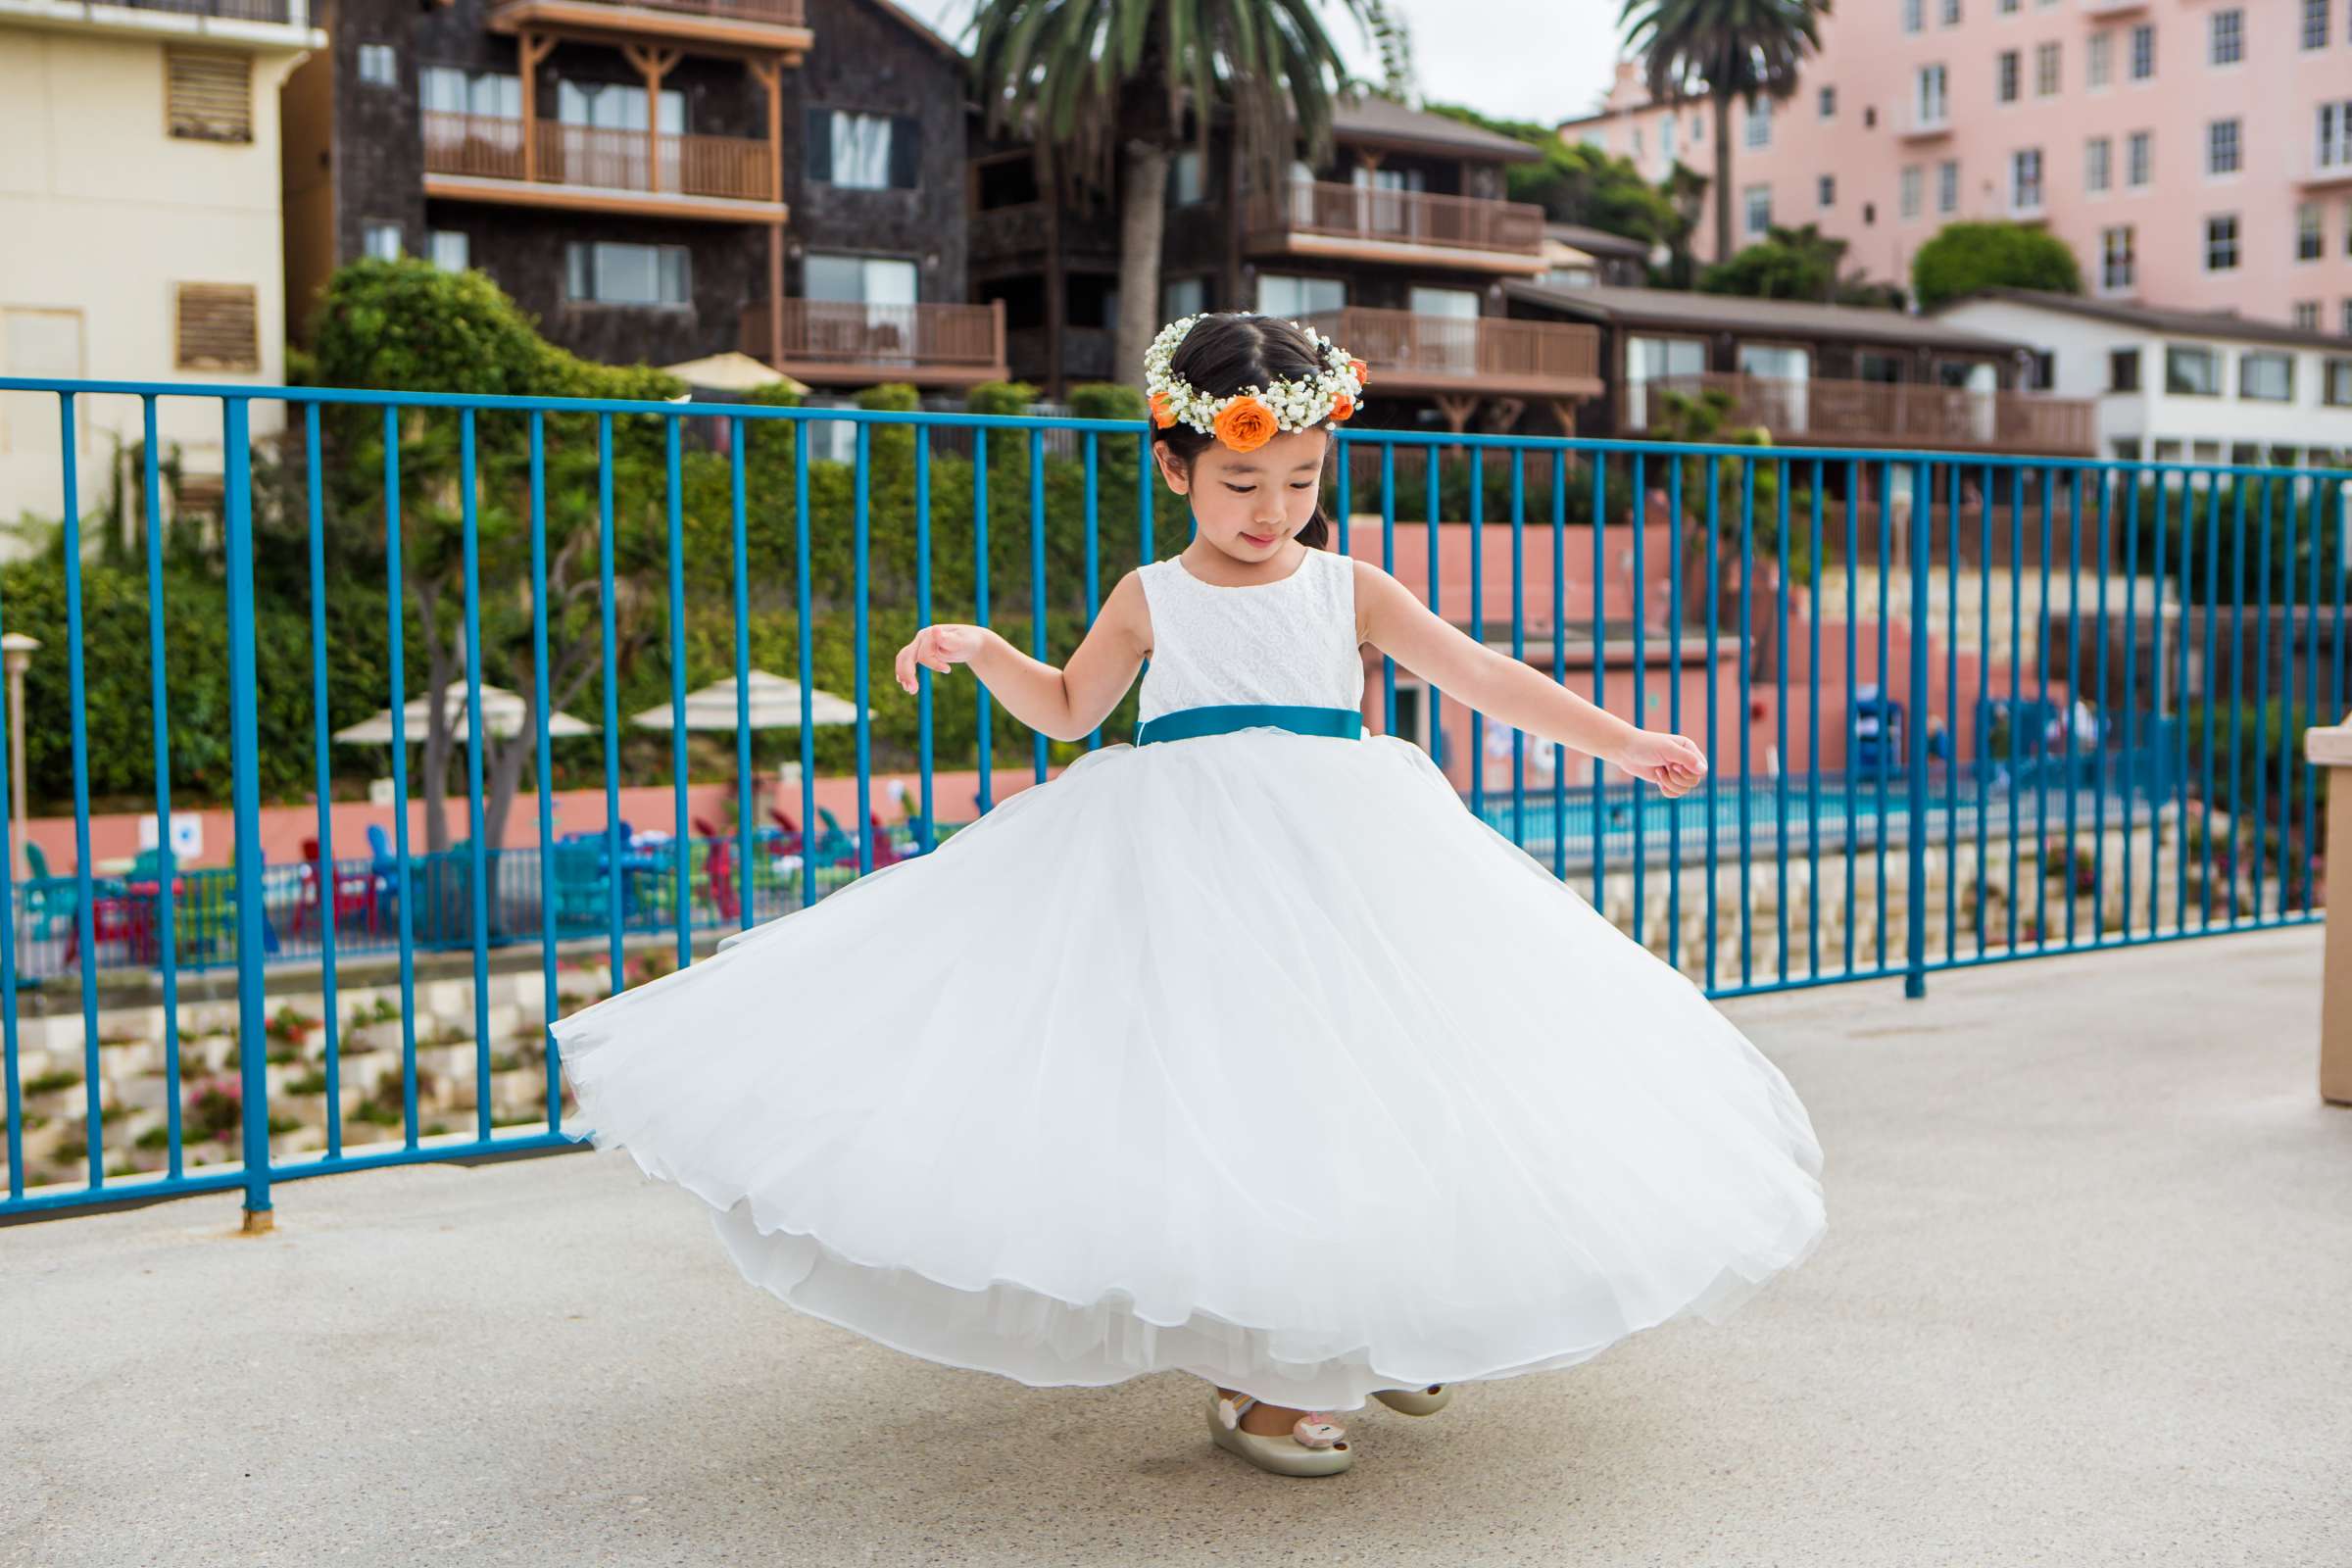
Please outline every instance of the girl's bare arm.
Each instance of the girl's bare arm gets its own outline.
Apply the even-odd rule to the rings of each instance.
[[[1136,571],[1131,568],[1116,584],[1067,663],[1059,669],[1021,652],[992,629],[954,622],[925,626],[897,656],[894,672],[903,688],[915,691],[917,665],[944,671],[963,662],[1012,715],[1031,728],[1057,740],[1077,740],[1089,734],[1114,710],[1132,684],[1151,648],[1148,607]]]

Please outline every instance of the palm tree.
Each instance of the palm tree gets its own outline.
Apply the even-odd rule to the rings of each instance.
[[[1820,48],[1819,24],[1831,11],[1831,0],[1625,0],[1619,22],[1627,30],[1627,46],[1642,57],[1652,101],[1668,103],[1703,96],[1711,99],[1714,119],[1713,184],[1717,263],[1726,262],[1733,253],[1730,111],[1735,98],[1753,110],[1760,96],[1783,101],[1795,91],[1802,58]]]
[[[1348,84],[1348,73],[1318,15],[1321,0],[982,0],[972,23],[972,70],[990,134],[1015,134],[1035,143],[1051,200],[1066,176],[1099,190],[1118,185],[1121,216],[1116,374],[1139,380],[1144,353],[1156,329],[1167,176],[1173,154],[1190,141],[1205,150],[1210,120],[1229,115],[1253,182],[1262,190],[1278,188],[1295,154],[1318,164],[1330,158],[1334,103]],[[1338,0],[1365,30],[1389,24],[1380,0]]]

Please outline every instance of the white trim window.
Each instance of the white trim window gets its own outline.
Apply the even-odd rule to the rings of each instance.
[[[2204,267],[2207,271],[2235,270],[2240,263],[2239,220],[2236,214],[2211,215],[2205,220],[2204,230],[2205,236]]]
[[[1903,220],[1916,220],[1921,216],[1924,196],[1924,172],[1919,166],[1913,165],[1902,168],[1899,176],[1899,214]]]
[[[2233,117],[2209,122],[2207,127],[2207,172],[2209,176],[2232,175],[2241,172],[2243,167],[2242,121]]]
[[[2319,104],[2316,117],[2315,173],[2327,173],[2352,168],[2352,98]]]
[[[2132,224],[2120,224],[2101,229],[2101,263],[2100,285],[2103,292],[2114,294],[2128,293],[2135,289],[2135,236]]]
[[[1948,122],[1948,72],[1945,65],[1937,63],[1919,67],[1915,73],[1913,114],[1914,127],[1921,129],[1940,128]]]
[[[466,230],[434,229],[428,232],[428,257],[434,268],[447,271],[464,271],[469,268],[469,239]]]
[[[2131,34],[2130,76],[2132,81],[2152,80],[2156,74],[2156,33],[2153,25],[2143,24],[2133,27]]]
[[[2126,182],[2129,187],[2138,189],[2147,187],[2152,181],[2152,131],[2141,130],[2130,133],[2127,142],[2127,160]]]
[[[2297,205],[2296,219],[2295,259],[2299,262],[2324,260],[2326,246],[2323,209],[2318,202],[2304,202]]]
[[[2318,331],[2320,327],[2321,312],[2320,301],[2296,301],[2292,308],[2292,322],[2297,329],[2309,331]]]
[[[2334,0],[2303,0],[2300,38],[2300,48],[2305,51],[2324,49],[2328,43],[2330,13]]]
[[[2214,349],[2200,345],[2167,344],[2166,349],[2166,391],[2167,395],[2219,396],[2222,392],[2221,359]]]
[[[566,244],[565,294],[570,302],[612,305],[681,308],[691,304],[688,247],[680,245],[660,245],[608,241],[571,241]]]
[[[2244,13],[2242,9],[2232,8],[2213,13],[2209,19],[2209,64],[2216,67],[2231,66],[2242,63],[2244,56]]]
[[[2042,98],[2055,97],[2061,92],[2063,79],[2061,44],[2056,41],[2045,41],[2035,47],[2035,95]]]
[[[398,85],[398,58],[394,45],[382,42],[364,42],[359,45],[357,59],[358,77],[361,82],[371,85],[394,86]]]
[[[2086,59],[2086,84],[2092,91],[2109,87],[2113,78],[2114,33],[2102,31],[2094,33],[2088,41]]]
[[[1996,58],[1996,100],[2002,103],[2013,103],[2019,100],[2021,92],[2021,56],[2019,50],[2002,50]]]
[[[397,261],[404,255],[402,225],[396,221],[370,220],[363,225],[363,250],[368,259]]]
[[[1744,234],[1760,239],[1765,236],[1772,223],[1771,187],[1768,183],[1746,186],[1742,193]]]
[[[1925,0],[1902,0],[1901,15],[1901,29],[1906,34],[1917,34],[1925,28]]]
[[[1818,177],[1818,205],[1825,210],[1836,205],[1836,178],[1834,174],[1823,174]]]
[[[1944,160],[1939,163],[1937,170],[1937,213],[1945,215],[1957,213],[1960,203],[1960,170],[1957,160]]]
[[[2241,354],[2239,360],[2238,395],[2241,400],[2276,402],[2292,402],[2294,394],[2294,358],[2291,354],[2276,351],[2248,351]]]
[[[2084,190],[2091,194],[2103,194],[2111,190],[2112,180],[2113,145],[2109,136],[2098,136],[2086,139],[2084,150]]]
[[[2038,147],[2014,150],[2012,156],[2010,205],[2012,212],[2023,214],[2039,212],[2043,206],[2042,153]]]
[[[1746,110],[1744,140],[1748,148],[1761,148],[1770,145],[1772,122],[1772,100],[1768,97],[1760,97]]]

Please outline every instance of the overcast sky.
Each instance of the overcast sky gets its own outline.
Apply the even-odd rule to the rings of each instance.
[[[1425,99],[1465,104],[1493,116],[1549,123],[1591,111],[1609,84],[1616,51],[1618,0],[1390,0],[1411,32],[1419,89]],[[1377,59],[1340,6],[1325,0],[1324,8],[1335,41],[1362,75],[1377,77]],[[973,0],[901,0],[951,38],[959,38],[972,11]]]

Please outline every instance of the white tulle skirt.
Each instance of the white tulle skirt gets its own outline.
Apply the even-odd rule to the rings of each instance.
[[[1396,738],[1341,739],[1258,728],[1091,753],[938,846],[734,939],[710,958],[576,1013],[554,1029],[592,1141],[701,1197],[743,1275],[802,1311],[915,1355],[1039,1385],[1102,1385],[1176,1368],[1291,1407],[1353,1410],[1372,1390],[1491,1379],[1569,1366],[1644,1328],[1687,1314],[1719,1320],[1824,1236],[1822,1154],[1803,1105],[1783,1074],[1680,974],[1614,928],[1579,894],[1472,814],[1422,750]]]

